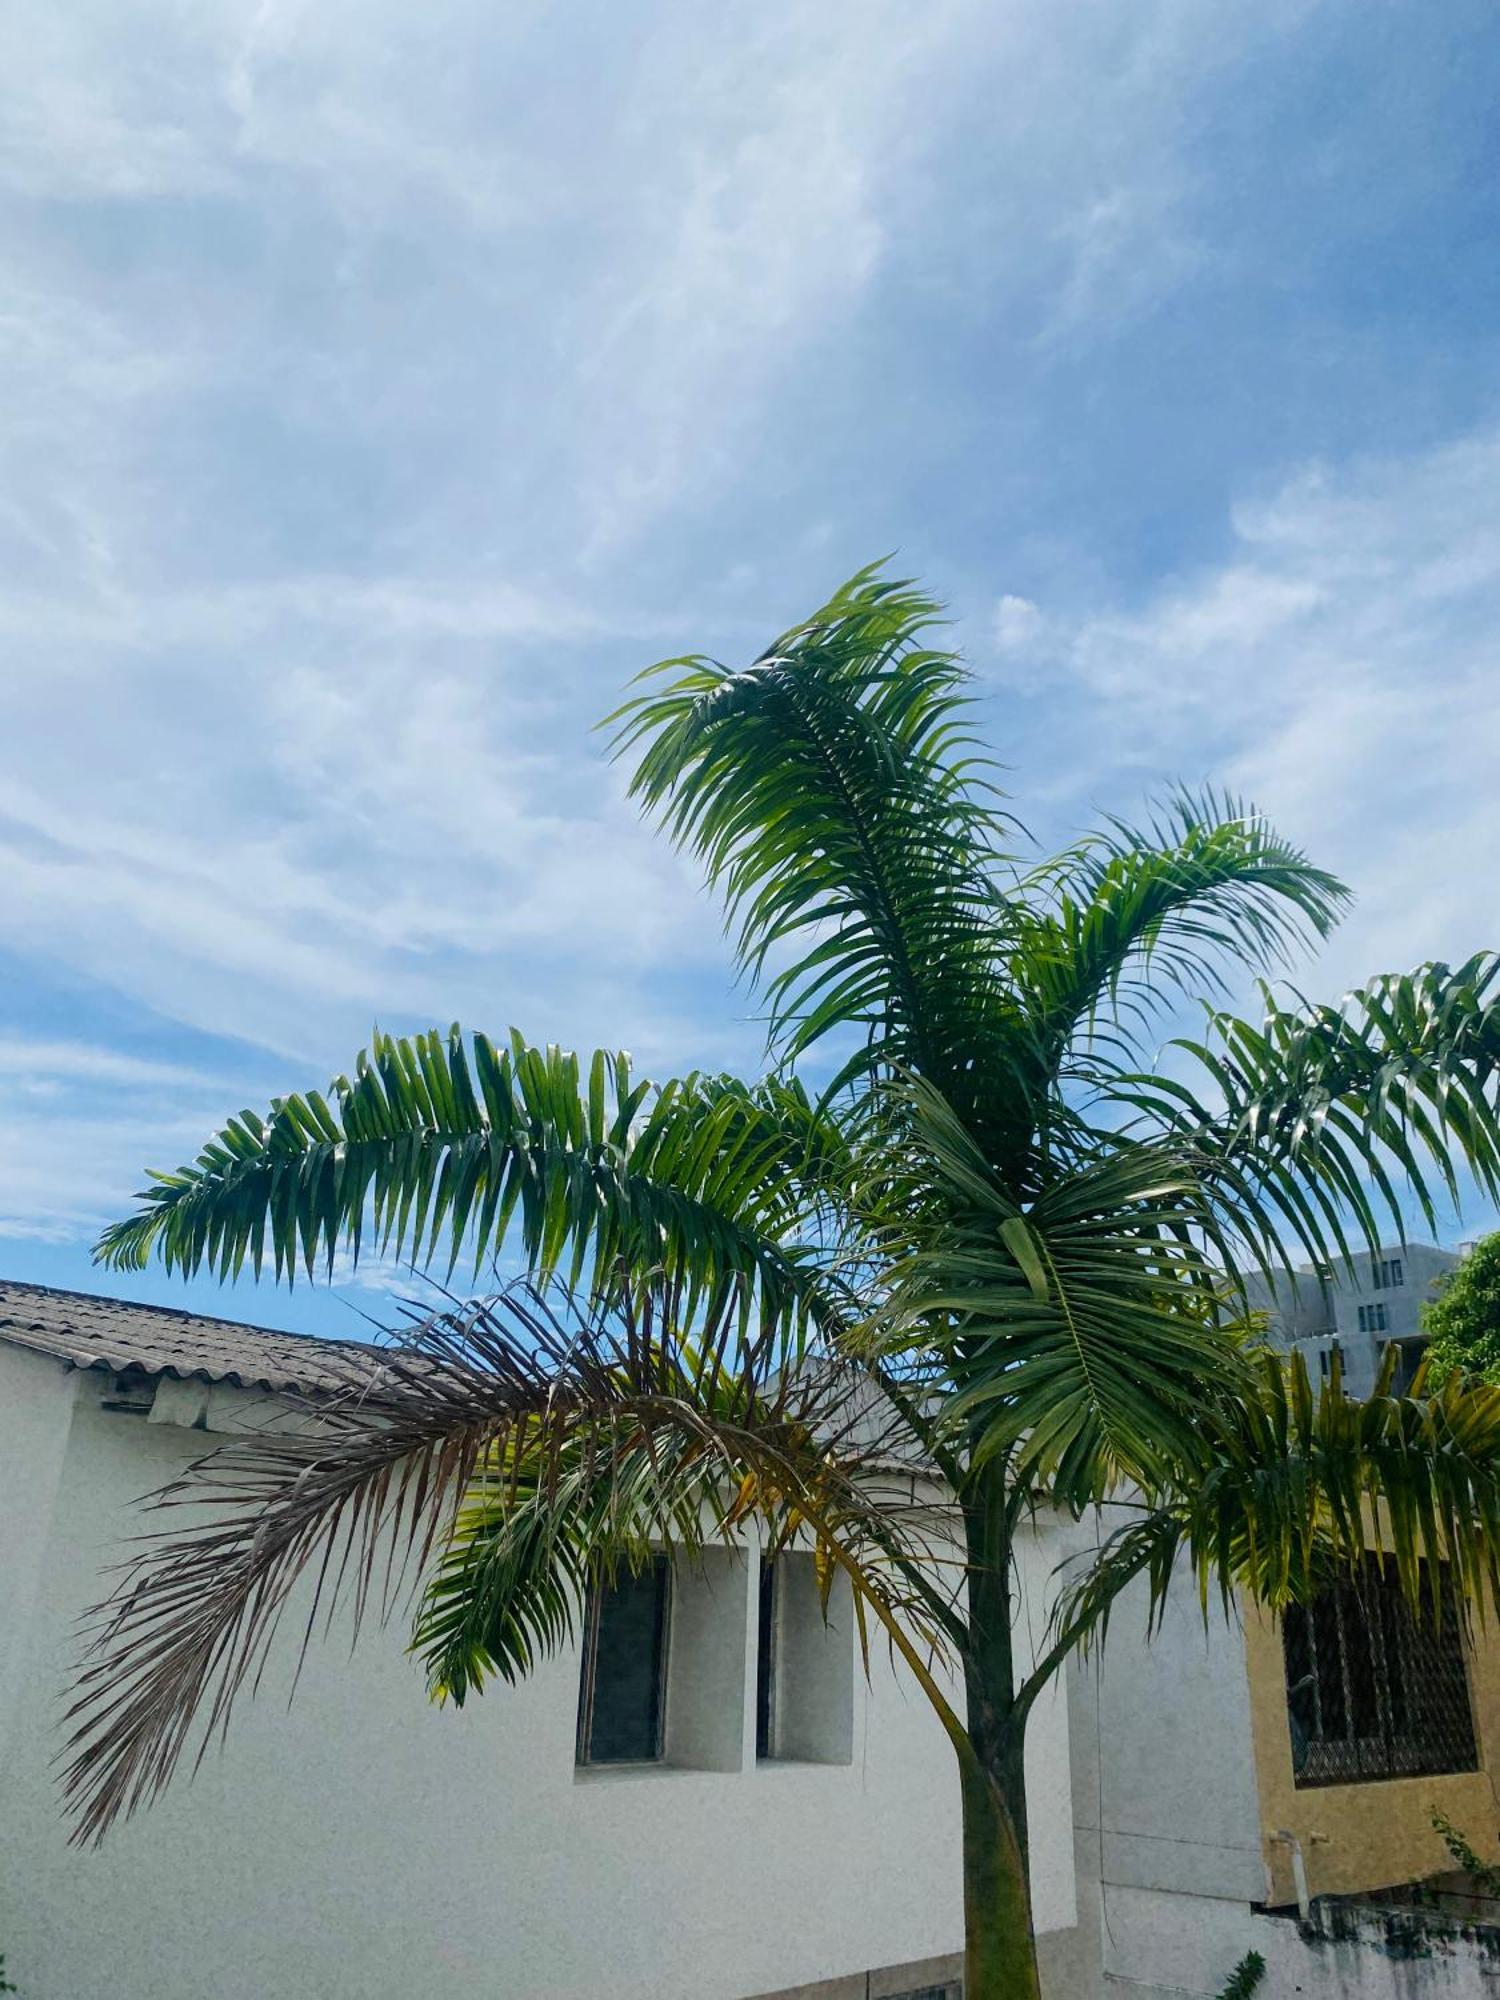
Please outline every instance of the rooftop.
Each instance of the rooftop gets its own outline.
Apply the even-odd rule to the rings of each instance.
[[[0,1341],[45,1354],[72,1366],[120,1374],[200,1380],[274,1392],[329,1393],[369,1380],[376,1352],[368,1344],[297,1335],[171,1308],[0,1280]]]

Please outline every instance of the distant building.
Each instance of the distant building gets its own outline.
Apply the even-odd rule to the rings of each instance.
[[[1459,1254],[1429,1244],[1409,1243],[1383,1246],[1373,1255],[1360,1251],[1350,1264],[1340,1261],[1320,1267],[1310,1263],[1298,1267],[1273,1288],[1263,1285],[1253,1289],[1255,1303],[1269,1314],[1269,1333],[1279,1346],[1302,1353],[1314,1383],[1328,1377],[1335,1348],[1341,1356],[1346,1389],[1356,1396],[1369,1394],[1387,1345],[1393,1342],[1400,1348],[1398,1385],[1409,1383],[1426,1345],[1419,1308],[1434,1298],[1438,1284],[1460,1261]]]

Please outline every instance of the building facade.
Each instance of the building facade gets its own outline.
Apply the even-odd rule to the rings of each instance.
[[[1421,1306],[1432,1300],[1442,1279],[1460,1262],[1459,1253],[1420,1243],[1382,1246],[1374,1256],[1360,1250],[1349,1264],[1301,1265],[1273,1288],[1262,1284],[1252,1287],[1254,1303],[1267,1314],[1270,1337],[1289,1350],[1302,1353],[1313,1381],[1327,1378],[1335,1349],[1341,1358],[1346,1388],[1356,1397],[1369,1394],[1388,1343],[1398,1347],[1398,1384],[1409,1383],[1426,1345],[1421,1326]]]
[[[23,1286],[0,1286],[0,1948],[25,2000],[588,2000],[730,2000],[793,1993],[817,2000],[956,1995],[962,1931],[959,1807],[951,1750],[920,1694],[876,1646],[866,1681],[847,1610],[825,1629],[794,1569],[767,1590],[754,1552],[713,1556],[701,1573],[644,1583],[637,1599],[595,1615],[586,1641],[458,1711],[433,1707],[398,1630],[315,1645],[288,1709],[289,1654],[199,1771],[89,1852],[68,1847],[53,1766],[78,1614],[107,1589],[104,1572],[141,1524],[130,1506],[230,1434],[267,1422],[288,1388],[335,1381],[345,1361],[335,1346]],[[1045,1947],[1075,1926],[1066,1695],[1034,1718],[1028,1758],[1035,1914]],[[1025,1552],[1017,1635],[1040,1633],[1058,1534],[1042,1522]]]
[[[1415,1906],[1408,1887],[1447,1876],[1454,1863],[1432,1819],[1439,1812],[1491,1863],[1500,1857],[1500,1647],[1492,1630],[1464,1637],[1456,1617],[1434,1634],[1417,1626],[1378,1564],[1360,1582],[1281,1622],[1246,1605],[1229,1621],[1215,1607],[1205,1623],[1191,1577],[1184,1577],[1155,1636],[1146,1643],[1144,1597],[1119,1607],[1102,1658],[1075,1663],[1069,1680],[1078,1902],[1092,1967],[1079,1992],[1151,2000],[1217,1995],[1248,1950],[1267,1961],[1266,1995],[1322,2000],[1418,2000],[1431,1994],[1471,2000],[1496,1992],[1500,1934]]]

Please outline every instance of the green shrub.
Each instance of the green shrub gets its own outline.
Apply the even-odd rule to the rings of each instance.
[[[1422,1325],[1429,1339],[1427,1358],[1429,1377],[1435,1384],[1456,1370],[1500,1383],[1500,1231],[1479,1241],[1464,1261],[1443,1280],[1436,1299],[1422,1307]]]
[[[1249,1950],[1239,1962],[1217,2000],[1248,2000],[1264,1978],[1266,1968],[1264,1958],[1258,1951]]]
[[[1438,1809],[1432,1808],[1430,1814],[1431,1825],[1442,1839],[1455,1867],[1469,1876],[1480,1894],[1489,1898],[1500,1900],[1500,1868],[1481,1859],[1463,1833]]]

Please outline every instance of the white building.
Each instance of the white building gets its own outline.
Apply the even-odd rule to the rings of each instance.
[[[69,1849],[53,1770],[76,1617],[104,1593],[103,1570],[141,1523],[129,1503],[178,1473],[222,1434],[264,1421],[278,1394],[326,1386],[340,1348],[218,1321],[19,1285],[0,1285],[0,1950],[24,2000],[639,2000],[729,2000],[792,1992],[821,2000],[956,1994],[962,1931],[958,1798],[951,1751],[920,1694],[878,1654],[867,1686],[846,1616],[829,1629],[800,1615],[795,1575],[781,1592],[772,1647],[762,1646],[759,1565],[722,1555],[703,1576],[677,1576],[668,1626],[649,1600],[621,1616],[596,1651],[593,1743],[580,1723],[580,1656],[557,1657],[516,1690],[500,1685],[460,1712],[433,1708],[398,1632],[368,1633],[353,1657],[335,1641],[314,1648],[290,1711],[281,1684],[239,1709],[225,1749],[92,1852]],[[1050,1958],[1075,1919],[1066,1701],[1062,1694],[1033,1719],[1028,1764],[1036,1921]],[[599,1700],[598,1677],[634,1629],[659,1650],[659,1674]],[[1025,1549],[1021,1633],[1035,1632],[1059,1537],[1044,1524]],[[774,1724],[757,1693],[775,1674]],[[1055,1992],[1082,1992],[1060,1969]]]
[[[1282,1347],[1302,1352],[1313,1382],[1327,1378],[1334,1349],[1341,1355],[1346,1389],[1356,1397],[1369,1394],[1387,1345],[1394,1342],[1399,1350],[1398,1386],[1409,1383],[1426,1345],[1421,1324],[1421,1306],[1434,1298],[1440,1281],[1461,1261],[1458,1254],[1433,1245],[1413,1243],[1382,1246],[1373,1256],[1360,1250],[1350,1264],[1300,1265],[1273,1289],[1261,1284],[1252,1287],[1255,1302],[1269,1313],[1268,1332]]]

